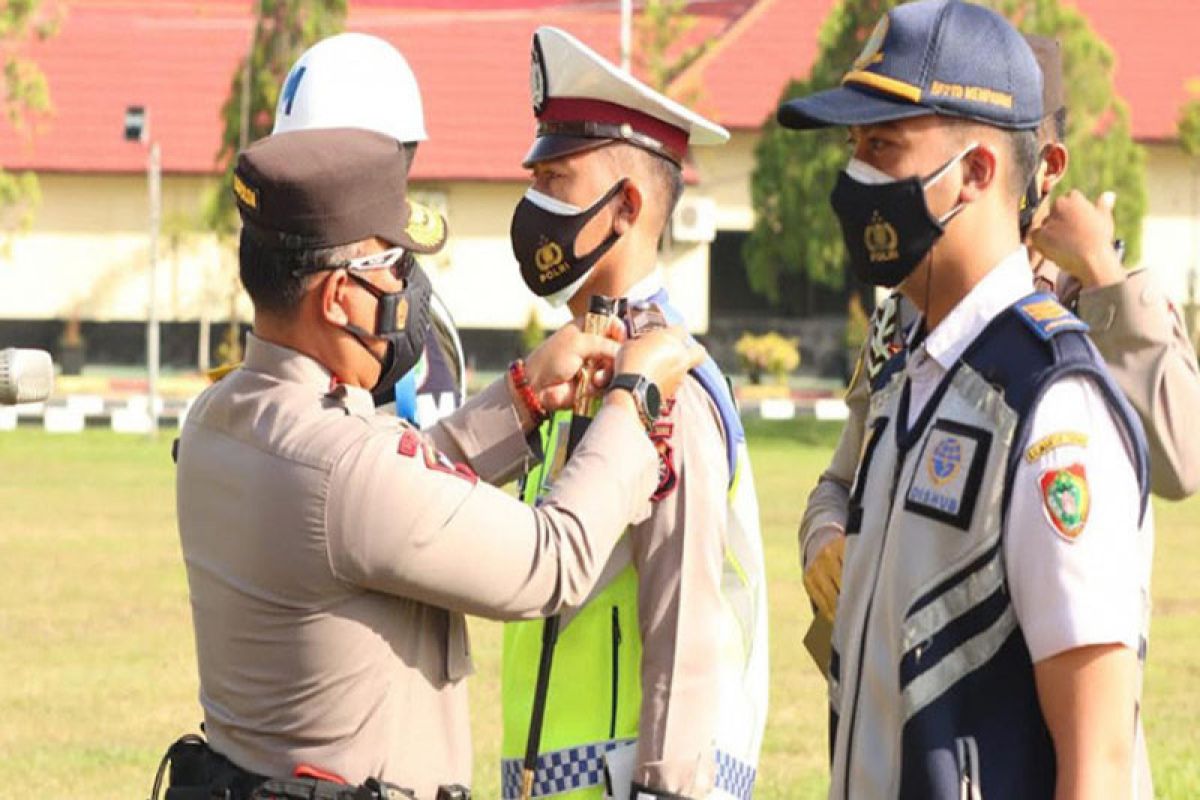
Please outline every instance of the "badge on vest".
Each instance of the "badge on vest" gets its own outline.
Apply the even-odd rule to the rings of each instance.
[[[1050,469],[1043,472],[1039,478],[1044,510],[1048,519],[1058,534],[1072,543],[1084,529],[1090,508],[1090,493],[1084,465],[1076,463],[1063,468]]]
[[[969,529],[991,443],[991,433],[987,430],[947,420],[937,420],[932,426],[924,444],[905,498],[905,510],[934,519],[965,530]]]

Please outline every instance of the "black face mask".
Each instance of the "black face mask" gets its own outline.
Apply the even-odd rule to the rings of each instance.
[[[1022,240],[1026,238],[1032,226],[1033,221],[1038,209],[1045,198],[1040,189],[1041,181],[1039,177],[1040,168],[1044,159],[1046,148],[1043,148],[1040,153],[1033,174],[1030,178],[1021,201],[1019,211],[1019,226],[1020,236]]]
[[[858,280],[871,285],[893,288],[907,278],[926,256],[944,232],[944,226],[963,208],[959,205],[939,219],[932,216],[926,204],[925,189],[937,182],[976,145],[972,144],[927,177],[871,182],[857,180],[845,170],[840,173],[830,201],[841,227],[851,269]]]
[[[419,265],[414,262],[408,271],[404,289],[398,292],[385,292],[353,271],[348,271],[349,276],[377,299],[377,312],[374,332],[368,331],[354,324],[348,324],[343,327],[366,347],[368,339],[384,339],[388,345],[386,354],[380,359],[381,369],[379,377],[371,392],[377,405],[389,402],[394,398],[394,384],[417,364],[423,353],[425,339],[430,325],[430,299],[432,288],[429,280]]]
[[[589,208],[581,209],[530,189],[515,208],[509,230],[514,254],[519,264],[522,277],[530,291],[558,307],[564,305],[580,287],[597,261],[607,253],[621,236],[614,230],[588,254],[578,255],[575,250],[576,239],[582,230],[624,187],[627,179],[621,179]]]

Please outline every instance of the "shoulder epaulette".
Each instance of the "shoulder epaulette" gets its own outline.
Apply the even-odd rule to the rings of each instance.
[[[1088,331],[1088,325],[1069,311],[1052,295],[1040,292],[1031,295],[1018,302],[1013,307],[1022,321],[1041,339],[1047,341],[1056,335],[1065,331]]]

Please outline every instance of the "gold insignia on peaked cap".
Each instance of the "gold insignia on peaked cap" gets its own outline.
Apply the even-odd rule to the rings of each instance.
[[[427,207],[413,200],[409,200],[409,217],[404,231],[416,245],[427,248],[437,248],[444,242],[447,236],[446,222],[441,215]]]
[[[864,235],[864,241],[869,253],[870,260],[874,263],[898,259],[898,234],[895,228],[880,215],[878,211],[874,211],[870,224],[866,228]]]
[[[883,60],[882,47],[890,26],[889,16],[885,13],[879,20],[865,42],[862,50],[851,66],[853,70],[862,70]]]

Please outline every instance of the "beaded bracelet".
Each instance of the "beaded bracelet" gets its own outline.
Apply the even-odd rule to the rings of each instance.
[[[547,419],[549,415],[543,405],[539,400],[530,385],[523,360],[518,358],[509,364],[508,371],[514,386],[523,404],[533,419],[536,425],[541,423]]]

